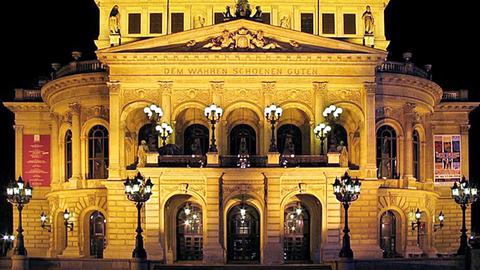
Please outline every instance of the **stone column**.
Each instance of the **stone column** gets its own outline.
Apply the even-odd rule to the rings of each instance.
[[[264,174],[264,183],[267,187],[263,194],[268,198],[264,198],[265,204],[265,217],[266,221],[265,223],[267,230],[266,229],[265,245],[263,255],[263,263],[267,265],[278,265],[283,263],[283,247],[282,236],[283,224],[280,223],[279,213],[284,212],[280,210],[280,205],[276,202],[280,202],[282,198],[281,189],[280,174],[274,175],[273,173]]]
[[[363,122],[363,126],[361,134],[361,145],[360,162],[361,170],[363,171],[365,179],[377,179],[376,172],[376,126],[376,106],[375,97],[376,87],[376,83],[372,82],[364,82],[364,96],[363,105],[365,113],[365,118]]]
[[[52,112],[50,115],[51,122],[50,123],[50,137],[51,143],[50,141],[51,163],[51,185],[52,187],[60,184],[62,181],[60,178],[60,171],[65,168],[61,164],[59,157],[59,132],[58,115]]]
[[[70,180],[72,182],[78,181],[82,178],[81,173],[81,146],[80,142],[81,138],[81,126],[80,117],[81,107],[79,103],[71,103],[69,106],[72,119],[72,176]]]
[[[162,100],[161,105],[163,112],[162,122],[166,122],[173,126],[171,117],[172,111],[171,101],[172,89],[172,81],[159,81],[159,88],[160,86]]]
[[[15,179],[19,179],[17,178],[22,175],[22,171],[23,149],[23,134],[24,126],[20,125],[16,125],[14,126],[15,132]]]
[[[204,242],[203,257],[203,261],[210,264],[223,264],[225,261],[225,257],[224,250],[220,242],[224,238],[219,236],[222,232],[223,225],[219,222],[224,219],[219,216],[224,214],[220,212],[221,207],[219,203],[223,198],[220,197],[220,182],[219,178],[223,177],[223,175],[209,175],[206,180],[206,191],[207,196],[206,201],[207,208],[204,212],[207,216],[205,226],[207,230],[207,236]]]
[[[470,125],[466,124],[464,124],[460,126],[461,142],[461,173],[467,178],[465,179],[469,179],[469,151],[468,153],[469,147],[469,133]]]
[[[260,143],[261,147],[259,153],[263,155],[268,153],[269,148],[271,139],[271,127],[269,122],[265,118],[262,111],[262,115],[261,117],[259,126],[261,130],[259,136]],[[276,88],[276,81],[262,81],[262,89],[264,100],[263,108],[270,105],[275,102],[274,96]]]
[[[413,174],[413,120],[415,112],[414,112],[416,105],[413,103],[407,103],[404,107],[404,114],[405,122],[404,120],[405,125],[404,148],[399,150],[403,150],[404,154],[403,174],[404,184],[408,184],[409,181],[415,181]]]
[[[223,128],[223,124],[225,119],[225,115],[223,115],[218,122],[215,127],[215,136],[218,153],[212,154],[209,153],[207,156],[208,163],[213,164],[218,164],[219,160],[219,153],[224,153],[225,149],[227,146],[225,140],[221,135]],[[222,106],[222,102],[224,87],[224,81],[210,81],[211,86],[211,90],[212,102],[216,105],[220,107],[224,110],[226,109]],[[211,126],[209,128],[210,135],[209,140],[213,137]]]
[[[116,180],[121,179],[121,172],[122,168],[120,166],[120,143],[123,143],[123,139],[124,133],[121,129],[120,122],[120,99],[119,95],[120,89],[120,81],[111,81],[106,83],[109,89],[110,104],[109,102],[110,115],[109,120],[110,120],[109,127],[109,180]]]
[[[321,143],[319,139],[317,139],[313,131],[316,126],[325,120],[322,113],[326,106],[325,103],[325,97],[327,89],[328,82],[313,82],[314,96],[315,100],[314,101],[314,115],[315,119],[310,119],[313,123],[309,132],[311,133],[311,154],[320,154],[320,147]]]

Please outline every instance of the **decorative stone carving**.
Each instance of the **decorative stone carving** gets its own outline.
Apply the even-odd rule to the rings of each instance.
[[[256,193],[259,197],[263,198],[264,194],[264,185],[252,185],[248,184],[232,185],[227,185],[229,184],[223,186],[223,199],[229,198],[232,193],[236,193],[237,192],[241,194]]]
[[[333,90],[331,89],[327,91],[327,97],[326,95],[327,100],[331,103],[339,101],[343,101],[347,100],[352,101],[358,104],[362,103],[361,102],[361,94],[359,90],[351,89],[337,89]]]
[[[366,11],[363,13],[362,18],[364,21],[364,34],[367,35],[373,35],[374,31],[374,18],[369,5],[366,6]]]
[[[378,119],[391,117],[393,109],[391,107],[385,106],[387,107],[381,107],[376,109],[376,118]]]
[[[174,107],[181,103],[189,101],[200,101],[204,103],[208,103],[210,100],[210,92],[209,90],[201,89],[176,89],[172,91],[173,93],[172,95]]]
[[[318,93],[325,92],[327,90],[327,86],[328,82],[313,82],[313,88],[316,94]]]
[[[84,122],[92,118],[102,118],[108,121],[109,117],[109,109],[105,106],[101,105],[97,105],[90,108],[83,109],[82,112],[82,121],[84,121]]]
[[[291,27],[291,21],[290,16],[286,15],[284,16],[280,19],[280,27],[290,29]]]
[[[376,83],[374,82],[364,82],[364,88],[367,94],[375,94],[376,90]]]
[[[68,106],[70,110],[71,113],[76,114],[80,114],[81,110],[81,105],[79,103],[73,102],[75,103],[70,103]]]
[[[143,100],[154,103],[159,103],[159,99],[161,96],[159,92],[160,90],[156,88],[152,88],[154,89],[123,89],[121,97],[122,103],[123,104],[127,104],[134,101]]]
[[[228,91],[228,95],[224,95],[224,102],[225,106],[232,103],[236,102],[240,100],[250,101],[254,103],[257,103],[260,99],[262,94],[260,89],[233,89],[235,90],[230,90]]]
[[[203,185],[195,185],[183,183],[182,184],[164,185],[161,186],[160,190],[161,196],[165,197],[166,196],[171,193],[180,191],[179,192],[187,194],[190,192],[194,192],[200,194],[203,198],[205,195],[205,186]]]
[[[416,107],[416,104],[415,103],[407,102],[404,107],[404,112],[407,113],[413,113]]]
[[[461,134],[465,134],[468,135],[469,130],[471,126],[472,125],[460,125],[460,132]]]
[[[273,92],[271,91],[275,90],[276,84],[276,82],[274,81],[262,81],[262,90],[265,92]]]
[[[159,81],[159,87],[163,94],[164,93],[171,94],[171,93],[173,86],[173,82],[171,81]]]
[[[220,36],[215,37],[208,43],[202,47],[209,49],[213,51],[219,51],[225,49],[253,49],[260,48],[258,49],[268,50],[280,48],[279,44],[273,41],[270,41],[265,38],[262,29],[255,32],[242,27],[238,30],[234,32],[231,32],[225,29]]]

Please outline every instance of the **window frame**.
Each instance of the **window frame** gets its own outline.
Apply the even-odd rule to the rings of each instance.
[[[92,127],[88,132],[87,145],[88,170],[87,179],[107,179],[109,174],[108,170],[109,164],[109,132],[107,128],[101,124],[97,124]],[[95,161],[102,161],[102,163],[105,167],[104,178],[94,177],[97,175],[93,165]],[[96,139],[102,140],[103,153],[103,157],[95,157],[95,149],[96,149],[94,144]],[[104,132],[102,137],[97,137],[92,135],[96,132]]]

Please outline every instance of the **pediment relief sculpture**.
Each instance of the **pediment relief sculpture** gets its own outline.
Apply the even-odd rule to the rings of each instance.
[[[260,49],[267,50],[278,49],[282,48],[278,43],[267,38],[266,39],[262,30],[255,31],[251,31],[245,28],[241,28],[233,33],[225,29],[220,36],[212,38],[210,42],[204,45],[203,48],[209,49],[213,51],[219,51],[225,49]]]

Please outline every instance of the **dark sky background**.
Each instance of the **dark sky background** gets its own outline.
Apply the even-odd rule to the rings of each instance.
[[[70,54],[73,50],[83,51],[85,58],[93,58],[95,49],[94,41],[98,34],[98,10],[93,0],[50,0],[46,1],[6,1],[2,5],[3,13],[0,19],[2,24],[2,54],[3,69],[0,92],[0,101],[13,100],[14,88],[30,88],[34,85],[39,75],[46,75],[50,73],[50,62],[68,63],[71,59]],[[391,42],[389,49],[391,60],[400,60],[403,52],[408,51],[413,52],[413,61],[419,65],[433,64],[433,79],[445,89],[469,89],[471,100],[480,100],[480,91],[476,65],[478,57],[478,43],[473,40],[478,32],[478,21],[474,22],[473,3],[469,1],[457,1],[452,5],[447,5],[444,1],[422,0],[392,0],[385,11],[387,37]],[[0,183],[5,183],[14,177],[14,142],[13,115],[0,104]],[[471,113],[472,127],[470,134],[470,179],[480,181],[480,160],[478,156],[480,152],[480,110]],[[0,234],[11,230],[11,212],[4,198],[0,198]],[[479,224],[480,206],[474,212],[474,223]],[[476,226],[479,234],[480,226]]]

